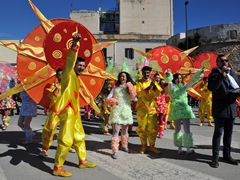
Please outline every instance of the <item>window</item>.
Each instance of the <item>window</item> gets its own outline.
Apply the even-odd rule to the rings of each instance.
[[[147,52],[151,50],[153,48],[145,48],[145,52]]]
[[[133,59],[134,57],[134,52],[132,48],[125,48],[125,57],[127,57],[129,59]]]
[[[231,30],[229,31],[230,39],[237,39],[237,30]]]

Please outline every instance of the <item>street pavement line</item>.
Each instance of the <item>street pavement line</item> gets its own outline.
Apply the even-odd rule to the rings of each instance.
[[[0,166],[0,180],[7,180],[7,179],[4,174],[2,168]]]
[[[203,180],[221,180],[221,179],[199,172],[180,166],[168,162],[161,159],[151,159],[145,155],[140,154],[135,152],[129,154],[122,151],[118,151],[118,159],[116,160],[112,159],[111,156],[112,152],[111,149],[98,149],[98,152],[92,151],[88,151],[88,158],[95,162],[99,166],[109,172],[122,179],[126,180],[137,180],[135,179],[142,180],[140,179],[149,180],[157,179],[166,180],[186,179]],[[93,141],[104,142],[100,139],[92,136],[86,136],[86,139],[95,140]]]

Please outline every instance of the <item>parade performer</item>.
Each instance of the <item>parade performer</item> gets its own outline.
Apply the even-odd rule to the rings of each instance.
[[[237,103],[237,117],[239,117],[240,119],[240,97],[238,97],[236,101]]]
[[[0,108],[2,116],[2,124],[1,126],[2,130],[6,130],[10,123],[10,118],[9,113],[11,108],[12,110],[15,106],[15,101],[10,97],[12,96],[8,96],[8,97],[1,99],[0,100]],[[2,79],[1,81],[0,94],[5,92],[9,89],[9,85],[8,85],[9,83],[7,79]]]
[[[0,108],[2,116],[2,124],[1,126],[2,130],[6,130],[10,123],[10,118],[9,113],[10,109],[13,109],[15,105],[15,101],[10,97],[12,96],[9,96],[5,98],[0,100]]]
[[[128,126],[133,123],[133,119],[131,107],[131,102],[136,96],[136,91],[133,86],[133,82],[130,75],[126,72],[120,72],[118,76],[118,79],[107,98],[107,103],[111,105],[112,105],[112,107],[111,112],[109,118],[109,124],[111,124],[113,129],[113,132],[111,140],[111,147],[113,152],[112,157],[113,159],[117,159],[118,157],[117,153],[119,148],[119,138],[118,136],[121,128],[122,126],[121,137],[121,144],[124,152],[129,152],[128,145],[129,134],[128,133]]]
[[[44,127],[42,133],[42,150],[40,154],[38,155],[42,156],[46,156],[46,153],[51,145],[53,140],[53,137],[56,132],[56,128],[58,123],[59,123],[59,118],[55,114],[53,110],[49,111],[49,114],[44,125]],[[52,107],[60,96],[61,96],[61,76],[62,70],[60,67],[56,72],[56,79],[55,81],[48,90],[50,91],[50,92],[49,96],[51,100],[48,109],[51,109]]]
[[[195,118],[194,113],[193,113],[191,108],[188,104],[187,96],[187,92],[186,91],[191,85],[199,80],[203,73],[203,69],[200,69],[192,76],[191,81],[187,84],[185,85],[181,74],[177,73],[176,72],[173,76],[171,72],[167,71],[166,70],[165,76],[164,78],[167,83],[169,83],[169,91],[171,98],[171,110],[169,115],[169,119],[173,120],[175,125],[174,141],[174,145],[178,147],[178,154],[183,154],[182,149],[182,144],[183,142],[183,146],[187,148],[187,154],[191,154],[195,152],[189,148],[193,146],[193,141],[192,134],[190,131],[190,119],[191,119]],[[184,135],[182,135],[181,128],[181,123],[183,123],[184,131]]]
[[[46,156],[46,153],[52,144],[54,135],[56,132],[56,127],[60,120],[59,119],[52,110],[48,112],[50,113],[49,114],[44,125],[44,127],[42,133],[42,150],[39,155],[41,157],[42,157]],[[51,85],[51,87],[46,90],[50,90],[49,97],[51,99],[48,110],[49,109],[50,109],[61,95],[61,77],[62,69],[60,68],[58,68],[56,72],[56,78],[55,82]],[[72,148],[70,148],[69,152],[74,152],[76,151]]]
[[[10,118],[9,114],[11,109],[14,109],[15,105],[15,101],[13,100],[11,96],[8,96],[0,100],[0,109],[2,116],[2,124],[1,126],[2,130],[6,130],[10,123]],[[0,94],[2,94],[6,92],[10,87],[9,84],[11,80],[12,75],[10,65],[7,63],[0,62]]]
[[[142,71],[142,77],[140,80],[136,81],[135,90],[136,88],[138,98],[136,106],[137,113],[137,117],[138,125],[136,129],[136,132],[140,138],[141,143],[142,147],[140,151],[141,155],[145,153],[147,149],[147,140],[149,141],[150,151],[154,153],[160,154],[162,152],[153,146],[155,146],[155,143],[158,132],[157,125],[157,114],[154,101],[154,98],[159,95],[162,90],[162,89],[155,80],[155,78],[151,79],[150,80],[150,76],[152,68],[148,66],[144,66],[141,71]]]
[[[37,105],[35,101],[28,95],[26,91],[22,91],[20,94],[22,99],[22,105],[20,111],[20,115],[18,119],[18,126],[25,132],[26,140],[21,143],[24,145],[30,144],[32,143],[32,139],[35,134],[32,130],[31,125],[32,118],[37,116]]]
[[[72,175],[71,173],[64,170],[62,166],[63,166],[69,150],[72,144],[74,145],[79,161],[79,168],[88,168],[95,167],[97,164],[87,161],[86,156],[86,147],[84,137],[85,137],[85,133],[83,128],[79,111],[80,111],[79,98],[79,91],[80,81],[78,76],[82,73],[85,68],[85,63],[84,59],[77,57],[79,45],[77,45],[81,39],[81,35],[77,34],[73,34],[72,45],[69,51],[66,61],[66,65],[62,73],[61,78],[62,85],[61,89],[62,95],[53,106],[54,113],[59,116],[60,122],[60,128],[58,136],[58,146],[56,151],[54,167],[53,174],[59,176],[68,177]]]
[[[91,106],[87,104],[87,105],[84,106],[84,116],[86,120],[90,120],[91,114]]]
[[[108,121],[111,109],[111,105],[110,105],[106,103],[107,101],[107,97],[109,94],[112,87],[110,81],[111,80],[105,80],[103,87],[96,99],[97,103],[98,106],[102,113],[105,118],[104,122],[102,124],[101,122],[100,128],[101,128],[103,133],[106,135],[110,135],[109,130],[109,126]]]
[[[200,89],[201,100],[199,109],[198,114],[199,112],[200,122],[199,126],[203,126],[204,125],[205,111],[207,114],[208,126],[209,126],[213,127],[212,120],[213,119],[212,114],[212,93],[208,88],[208,77],[204,77],[203,79],[203,83]]]
[[[164,84],[164,79],[161,79],[159,74],[158,73],[154,75],[154,76],[156,80],[159,84],[163,90],[161,92],[159,95],[160,96],[155,97],[155,103],[157,111],[157,117],[158,129],[158,133],[157,137],[162,138],[166,123],[167,106],[165,97]]]

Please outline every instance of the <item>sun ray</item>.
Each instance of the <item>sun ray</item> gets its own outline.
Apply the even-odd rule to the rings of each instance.
[[[41,12],[31,1],[32,0],[28,0],[28,1],[30,5],[37,17],[40,21],[43,27],[48,34],[49,32],[54,26],[54,24],[44,16]]]
[[[235,49],[236,51],[236,47],[234,47],[234,48],[227,52],[224,56],[227,57],[232,54]]]
[[[192,48],[184,51],[180,53],[181,59],[183,60],[184,59],[191,53],[200,46],[196,46]]]
[[[47,65],[38,71],[33,75],[26,78],[22,81],[21,80],[21,84],[19,84],[13,88],[0,95],[0,99],[4,98],[13,94],[19,93],[20,92],[24,90],[26,91],[46,81],[55,75],[57,73],[48,65]]]
[[[89,91],[87,87],[86,87],[84,83],[81,79],[82,78],[78,78],[80,79],[80,85],[81,83],[79,90],[80,95],[81,95],[86,102],[88,104],[99,114],[101,113],[97,105],[96,104],[92,95]]]
[[[106,72],[106,71],[99,68],[95,66],[90,63],[88,65],[83,72],[82,75],[93,76],[93,77],[97,77],[105,79],[109,79],[116,80],[118,79],[114,76]]]
[[[6,41],[0,41],[0,45],[5,46],[5,47],[17,52],[20,54],[32,57],[39,60],[44,61],[46,62],[46,58],[45,56],[44,49],[41,47],[33,47],[32,45],[26,44],[21,44],[23,43],[19,44],[15,43]]]
[[[112,45],[116,43],[118,41],[111,41],[109,42],[105,42],[97,44],[95,44],[94,43],[93,48],[92,52],[93,50],[93,54],[103,49],[104,48],[105,48]]]
[[[141,55],[145,56],[147,59],[151,59],[153,51],[152,53],[147,53],[140,50],[136,48],[134,48],[132,47],[133,50],[137,52]]]

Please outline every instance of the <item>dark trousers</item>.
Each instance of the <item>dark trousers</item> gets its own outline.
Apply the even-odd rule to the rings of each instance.
[[[213,158],[218,158],[219,156],[219,152],[221,139],[222,133],[224,130],[223,141],[223,155],[224,157],[228,157],[230,156],[231,148],[231,144],[233,128],[234,123],[235,119],[233,118],[214,118],[214,125],[215,123],[214,129],[215,127],[212,142],[212,148]]]

